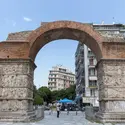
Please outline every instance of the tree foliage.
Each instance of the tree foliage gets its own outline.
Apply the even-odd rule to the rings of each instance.
[[[75,99],[76,94],[75,91],[76,86],[75,85],[71,85],[70,87],[66,89],[67,98],[72,100]]]
[[[42,88],[41,86],[38,90],[38,92],[40,96],[41,97],[45,100],[44,101],[48,103],[51,102],[51,92],[47,87],[43,86]]]
[[[35,85],[33,87],[33,100],[34,98],[33,104],[36,105],[42,105],[43,103],[43,98],[41,97],[40,96],[37,89]]]
[[[43,98],[42,98],[38,95],[36,94],[34,98],[34,105],[43,105]]]
[[[73,100],[75,99],[75,85],[71,85],[70,87],[66,89],[62,89],[57,91],[56,89],[56,91],[52,91],[52,92],[46,87],[45,86],[41,87],[37,90],[35,86],[34,87],[33,95],[34,99],[34,103],[35,105],[39,105],[43,104],[43,101],[47,103],[48,105],[48,103],[52,103],[54,101],[66,98]]]
[[[56,91],[52,91],[52,101],[59,100],[65,98],[66,98],[74,100],[75,98],[75,94],[76,96],[75,91],[75,85],[71,85],[69,88]]]

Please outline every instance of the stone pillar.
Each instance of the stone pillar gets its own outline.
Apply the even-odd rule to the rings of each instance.
[[[99,93],[99,102],[100,106],[99,111],[96,115],[97,119],[103,122],[125,122],[125,60],[123,59],[102,59],[102,60],[98,62],[97,67],[98,75]]]
[[[0,121],[12,121],[16,122],[20,121],[25,122],[33,120],[35,116],[35,112],[33,110],[33,77],[35,66],[33,62],[31,60],[27,59],[1,59],[0,62]]]

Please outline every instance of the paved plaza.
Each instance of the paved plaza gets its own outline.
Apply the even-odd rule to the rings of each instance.
[[[113,124],[107,123],[105,124],[93,123],[85,119],[85,114],[82,112],[78,112],[77,116],[76,113],[77,112],[70,112],[68,116],[66,112],[61,112],[60,116],[58,119],[56,116],[56,112],[53,112],[53,114],[49,115],[49,113],[47,110],[45,113],[45,118],[42,120],[37,122],[29,123],[2,123],[1,121],[0,125],[120,125],[118,124]],[[119,124],[121,125],[125,125],[125,124]]]

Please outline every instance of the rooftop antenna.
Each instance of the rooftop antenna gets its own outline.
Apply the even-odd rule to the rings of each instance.
[[[113,19],[113,24],[115,24],[114,20],[114,16]]]

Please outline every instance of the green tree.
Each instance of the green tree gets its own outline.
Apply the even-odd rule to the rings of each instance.
[[[52,101],[59,100],[65,98],[71,99],[74,100],[75,98],[75,94],[76,96],[75,91],[75,87],[76,89],[75,85],[71,85],[70,87],[66,89],[62,89],[57,91],[56,89],[56,91],[52,91],[51,93],[52,97]]]
[[[75,85],[71,85],[70,87],[66,89],[66,93],[67,97],[68,98],[72,100],[74,100],[76,95],[75,88],[77,87]]]
[[[34,105],[43,105],[43,98],[40,97],[40,95],[36,94],[34,98]]]
[[[51,92],[47,87],[43,86],[44,87],[40,87],[38,90],[38,94],[39,94],[41,98],[43,98],[45,102],[50,103],[52,99],[51,96]]]
[[[52,102],[58,100],[59,100],[58,93],[60,93],[56,90],[54,91],[52,91],[51,94]]]

